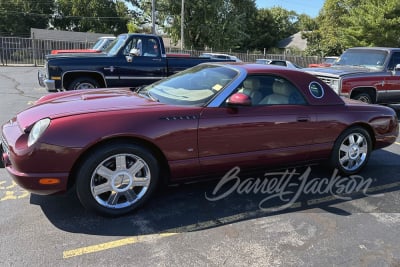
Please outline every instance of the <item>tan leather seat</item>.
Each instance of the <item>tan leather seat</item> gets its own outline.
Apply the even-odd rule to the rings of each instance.
[[[243,86],[244,88],[242,92],[250,97],[252,102],[252,105],[257,105],[262,99],[262,95],[260,91],[259,91],[261,87],[260,80],[256,77],[249,77],[243,82]]]
[[[289,104],[289,96],[291,95],[292,91],[291,87],[290,86],[287,82],[278,80],[274,82],[272,89],[273,93],[272,94],[267,96],[260,101],[259,104]]]

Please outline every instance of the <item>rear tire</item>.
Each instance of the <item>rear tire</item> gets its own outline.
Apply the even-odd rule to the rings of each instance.
[[[123,142],[105,145],[95,150],[86,157],[77,173],[76,187],[78,198],[84,207],[101,215],[114,217],[126,214],[140,207],[147,201],[154,191],[157,185],[159,178],[159,169],[156,158],[146,149],[136,144]]]
[[[332,167],[337,168],[339,172],[345,175],[351,175],[359,172],[367,163],[371,153],[372,149],[372,143],[370,135],[364,128],[356,126],[358,127],[353,127],[346,130],[339,136],[334,145],[330,161]]]
[[[67,89],[68,90],[75,90],[86,89],[90,89],[99,88],[100,87],[98,82],[94,79],[89,77],[79,77],[81,78],[77,78],[70,83]]]

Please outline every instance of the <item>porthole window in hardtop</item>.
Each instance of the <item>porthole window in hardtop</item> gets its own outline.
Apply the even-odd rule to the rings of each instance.
[[[309,86],[310,94],[311,92],[312,96],[319,99],[323,97],[324,95],[324,90],[322,86],[317,82],[311,82]]]

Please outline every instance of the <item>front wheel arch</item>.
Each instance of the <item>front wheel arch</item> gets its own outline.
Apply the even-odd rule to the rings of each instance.
[[[70,175],[68,179],[68,190],[73,189],[76,185],[76,180],[77,174],[84,160],[88,157],[90,157],[91,153],[100,147],[105,145],[114,144],[129,143],[139,145],[153,153],[158,161],[160,165],[160,173],[162,174],[160,177],[160,183],[165,185],[169,183],[170,177],[170,171],[169,167],[168,162],[164,154],[157,146],[150,142],[146,140],[134,137],[117,137],[115,138],[105,139],[87,148],[79,157],[75,162],[71,170]]]
[[[102,88],[107,87],[105,79],[103,75],[99,73],[95,72],[68,72],[63,75],[62,84],[62,86],[64,90],[69,90],[71,86],[71,83],[80,78],[82,78],[86,77],[93,80],[94,81],[98,84],[99,88]]]

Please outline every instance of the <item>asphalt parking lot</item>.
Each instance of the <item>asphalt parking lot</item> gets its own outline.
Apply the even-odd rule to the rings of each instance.
[[[367,167],[359,175],[352,177],[340,177],[321,166],[305,167],[285,172],[245,174],[238,173],[243,186],[224,196],[214,192],[219,180],[166,187],[159,191],[150,202],[141,209],[127,216],[112,219],[100,217],[84,210],[74,194],[55,196],[42,196],[32,195],[22,189],[11,180],[4,168],[0,168],[0,266],[400,266],[400,137],[396,143],[387,148],[373,152]],[[0,122],[4,123],[47,92],[37,84],[37,67],[0,67]],[[245,191],[245,178],[255,178],[247,183],[267,176],[272,180],[287,181],[286,186],[271,185],[269,193]],[[334,181],[331,190],[316,190],[325,188],[321,181]],[[399,116],[400,105],[392,105]],[[307,191],[301,184],[307,180]]]

